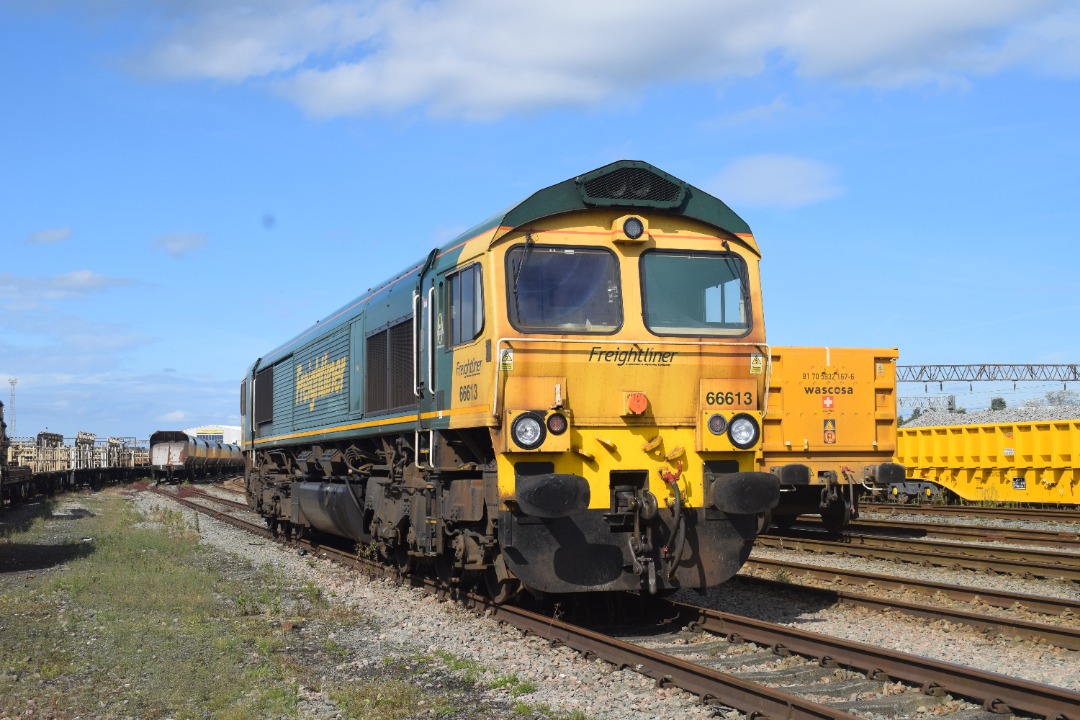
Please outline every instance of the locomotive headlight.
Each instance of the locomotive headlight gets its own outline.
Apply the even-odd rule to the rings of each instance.
[[[746,449],[751,447],[756,444],[760,435],[760,429],[756,421],[751,415],[740,414],[731,419],[728,429],[728,433],[732,444],[739,449]]]
[[[715,435],[720,435],[724,433],[728,425],[726,418],[722,415],[717,413],[708,418],[707,425],[710,432]]]
[[[515,442],[523,449],[530,450],[537,448],[543,443],[546,436],[546,432],[543,418],[536,413],[528,412],[520,415],[514,420],[511,426],[511,434]]]
[[[641,219],[636,217],[629,217],[624,221],[623,228],[624,233],[630,240],[637,240],[644,234],[644,225]]]

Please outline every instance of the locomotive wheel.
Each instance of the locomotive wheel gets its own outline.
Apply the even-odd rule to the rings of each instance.
[[[435,559],[434,564],[437,577],[442,584],[447,587],[452,587],[460,583],[461,578],[461,574],[455,566],[455,558],[451,553],[445,552],[438,555]]]
[[[772,514],[771,510],[757,516],[757,534],[768,534],[773,522]]]
[[[500,581],[494,567],[488,567],[484,572],[484,577],[485,587],[489,596],[495,604],[500,605],[505,603],[517,595],[521,588],[520,580],[515,579]]]
[[[398,543],[392,551],[394,563],[400,576],[409,576],[412,572],[414,568],[414,558],[408,554],[408,548],[406,544],[402,543]]]

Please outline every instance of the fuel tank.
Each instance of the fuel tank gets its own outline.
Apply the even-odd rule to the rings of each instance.
[[[300,483],[294,487],[294,495],[302,515],[313,528],[327,533],[351,538],[355,540],[365,540],[369,537],[364,526],[360,488],[353,486],[357,493],[354,497],[346,484],[317,483]]]

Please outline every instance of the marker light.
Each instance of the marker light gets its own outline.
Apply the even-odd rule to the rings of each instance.
[[[623,228],[624,233],[630,240],[637,240],[644,234],[644,225],[640,218],[634,217],[629,217],[624,221]]]
[[[746,449],[751,447],[756,444],[760,435],[760,430],[758,424],[751,415],[739,414],[732,419],[729,425],[728,431],[729,437],[733,445],[740,449]]]
[[[546,434],[543,419],[535,413],[528,412],[518,416],[514,421],[511,427],[511,433],[514,440],[520,447],[526,450],[531,450],[540,446],[544,441]]]
[[[714,414],[707,420],[707,425],[710,432],[715,435],[720,435],[724,433],[728,425],[726,418],[720,414]]]
[[[547,420],[547,429],[554,435],[560,435],[566,431],[568,427],[568,422],[566,417],[559,413],[552,413]]]

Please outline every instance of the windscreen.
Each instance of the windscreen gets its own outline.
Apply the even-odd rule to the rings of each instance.
[[[746,283],[746,269],[744,261],[738,256],[722,253],[681,253],[656,251],[644,254],[641,259],[641,271],[643,278],[643,302],[646,326],[654,333],[668,335],[680,334],[700,336],[742,336],[750,330],[750,313]]]
[[[616,257],[610,251],[594,248],[545,246],[529,243],[511,249],[507,254],[508,302],[510,320],[517,329],[530,332],[612,333],[622,325],[622,311]]]

